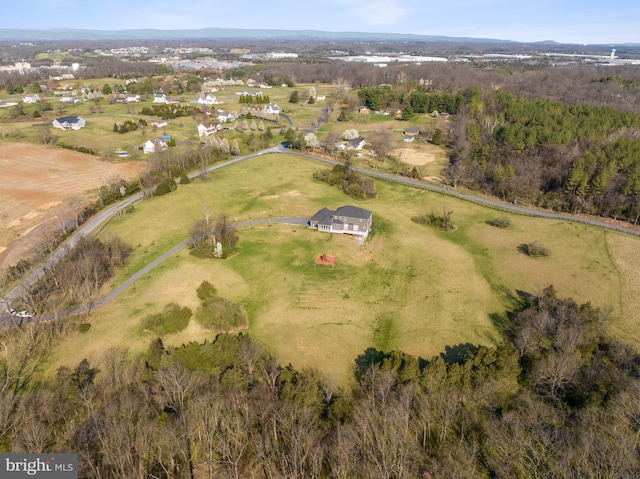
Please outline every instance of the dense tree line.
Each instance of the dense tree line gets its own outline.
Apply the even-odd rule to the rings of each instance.
[[[378,111],[399,105],[410,105],[412,112],[417,114],[437,111],[444,113],[456,114],[463,102],[464,98],[461,94],[439,93],[429,93],[417,90],[407,94],[406,89],[395,89],[390,86],[367,87],[358,90],[357,95],[367,107],[373,110]]]
[[[265,104],[269,104],[271,100],[268,95],[240,95],[239,99],[239,103],[245,105]]]
[[[540,98],[526,99],[501,90],[484,93],[477,87],[471,87],[466,92],[465,108],[458,117],[456,126],[452,131],[455,155],[448,174],[454,185],[461,184],[491,192],[509,201],[523,201],[563,211],[594,214],[627,220],[637,223],[640,212],[639,196],[640,192],[640,115],[607,107],[588,105],[574,105]]]
[[[163,119],[174,119],[176,118],[199,114],[200,110],[196,107],[185,105],[152,104],[154,105],[144,107],[140,110],[140,114],[159,117]]]
[[[36,384],[32,376],[50,339],[46,325],[3,333],[2,342],[13,353],[0,358],[0,442],[2,449],[17,452],[74,451],[80,456],[80,478],[156,477],[161,478],[217,477],[318,478],[424,478],[636,477],[640,472],[638,436],[640,429],[640,355],[605,335],[606,313],[592,306],[557,297],[549,287],[506,323],[503,343],[497,347],[458,345],[427,361],[397,351],[383,352],[370,348],[355,360],[353,385],[341,389],[331,385],[315,370],[299,370],[278,363],[269,353],[246,335],[219,334],[214,341],[166,348],[160,339],[152,342],[145,354],[135,358],[122,349],[111,349],[93,363],[85,359],[72,368],[61,367],[55,377]]]

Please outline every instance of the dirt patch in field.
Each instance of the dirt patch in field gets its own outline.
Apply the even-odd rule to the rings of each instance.
[[[4,142],[0,143],[0,225],[0,270],[16,262],[31,248],[29,234],[34,234],[55,217],[56,209],[68,199],[75,196],[86,200],[91,197],[91,191],[112,180],[122,178],[126,180],[138,177],[145,164],[140,162],[113,162],[99,159],[93,156],[77,152],[33,144]]]
[[[434,154],[430,153],[422,152],[409,148],[397,148],[393,153],[396,158],[399,158],[400,162],[414,166],[422,166],[434,162],[436,159]]]
[[[291,190],[291,191],[284,193],[283,196],[291,197],[295,197],[303,195],[297,190]],[[267,195],[269,196],[264,196],[264,199],[276,199],[280,197],[280,195]]]

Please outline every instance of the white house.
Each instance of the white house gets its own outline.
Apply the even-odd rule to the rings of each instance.
[[[125,100],[127,103],[140,102],[140,95],[136,94],[131,94],[127,93],[126,96]]]
[[[199,96],[197,100],[196,100],[198,104],[209,105],[219,104],[223,103],[219,101],[215,95],[208,94],[205,96]]]
[[[28,94],[24,96],[23,97],[23,102],[29,104],[33,104],[39,102],[41,99],[39,95],[37,94]]]
[[[280,113],[280,107],[276,104],[272,102],[264,106],[263,111],[264,113],[271,114],[275,114],[279,115]]]
[[[158,121],[153,121],[151,124],[151,126],[155,128],[159,128],[164,127],[168,125],[168,122],[165,120],[156,120]]]
[[[197,128],[199,136],[201,137],[206,136],[208,136],[221,130],[222,128],[219,123],[201,123]]]
[[[218,122],[223,123],[233,121],[235,120],[235,116],[232,114],[228,112],[222,110],[218,110],[217,119]]]
[[[71,104],[73,104],[77,102],[78,102],[82,101],[75,96],[76,95],[67,94],[63,94],[60,98],[60,102]]]
[[[53,120],[52,126],[64,130],[79,130],[85,126],[85,120],[78,116],[67,116],[65,117],[60,117]]]
[[[170,100],[166,97],[167,96],[163,94],[161,95],[154,95],[153,103],[159,103],[166,104],[170,103]]]
[[[168,147],[166,142],[160,138],[157,138],[152,140],[147,140],[143,145],[143,150],[144,154],[149,154],[157,152],[166,150]]]
[[[236,97],[237,96],[247,96],[256,97],[260,97],[264,94],[259,90],[244,90],[246,91],[241,91],[235,92]]]

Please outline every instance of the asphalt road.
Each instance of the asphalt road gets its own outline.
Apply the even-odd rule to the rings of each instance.
[[[491,198],[478,196],[458,190],[426,183],[413,179],[375,171],[354,166],[354,170],[368,176],[423,189],[435,192],[501,210],[531,216],[581,223],[640,236],[640,229],[588,218],[523,207]],[[4,312],[21,294],[44,275],[46,271],[62,259],[66,253],[76,245],[81,238],[93,233],[115,214],[143,198],[143,193],[137,193],[97,214],[75,231],[51,256],[45,263],[25,277],[19,285],[4,295],[0,301],[0,328],[13,325],[21,319],[25,322],[39,319],[15,318]],[[106,297],[95,302],[91,305],[66,312],[66,314],[74,314],[87,311],[111,301],[134,282],[188,243],[188,238],[174,247],[135,274]],[[271,153],[282,153],[305,158],[333,166],[341,163],[337,161],[318,157],[289,149],[280,144],[248,155],[241,156],[209,167],[204,171],[211,172],[252,158]],[[254,220],[235,224],[238,227],[262,223],[281,223],[306,224],[307,218],[280,218],[274,219]],[[196,171],[189,174],[190,178],[198,177],[202,171]]]

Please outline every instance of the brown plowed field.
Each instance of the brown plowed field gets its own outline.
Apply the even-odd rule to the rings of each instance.
[[[93,156],[68,150],[53,148],[41,145],[0,141],[0,270],[13,264],[25,254],[33,242],[28,237],[28,233],[45,224],[55,216],[56,208],[65,201],[75,196],[85,199],[92,198],[91,192],[102,185],[119,178],[127,180],[132,179],[139,175],[145,163],[137,162],[113,162],[99,159]]]

